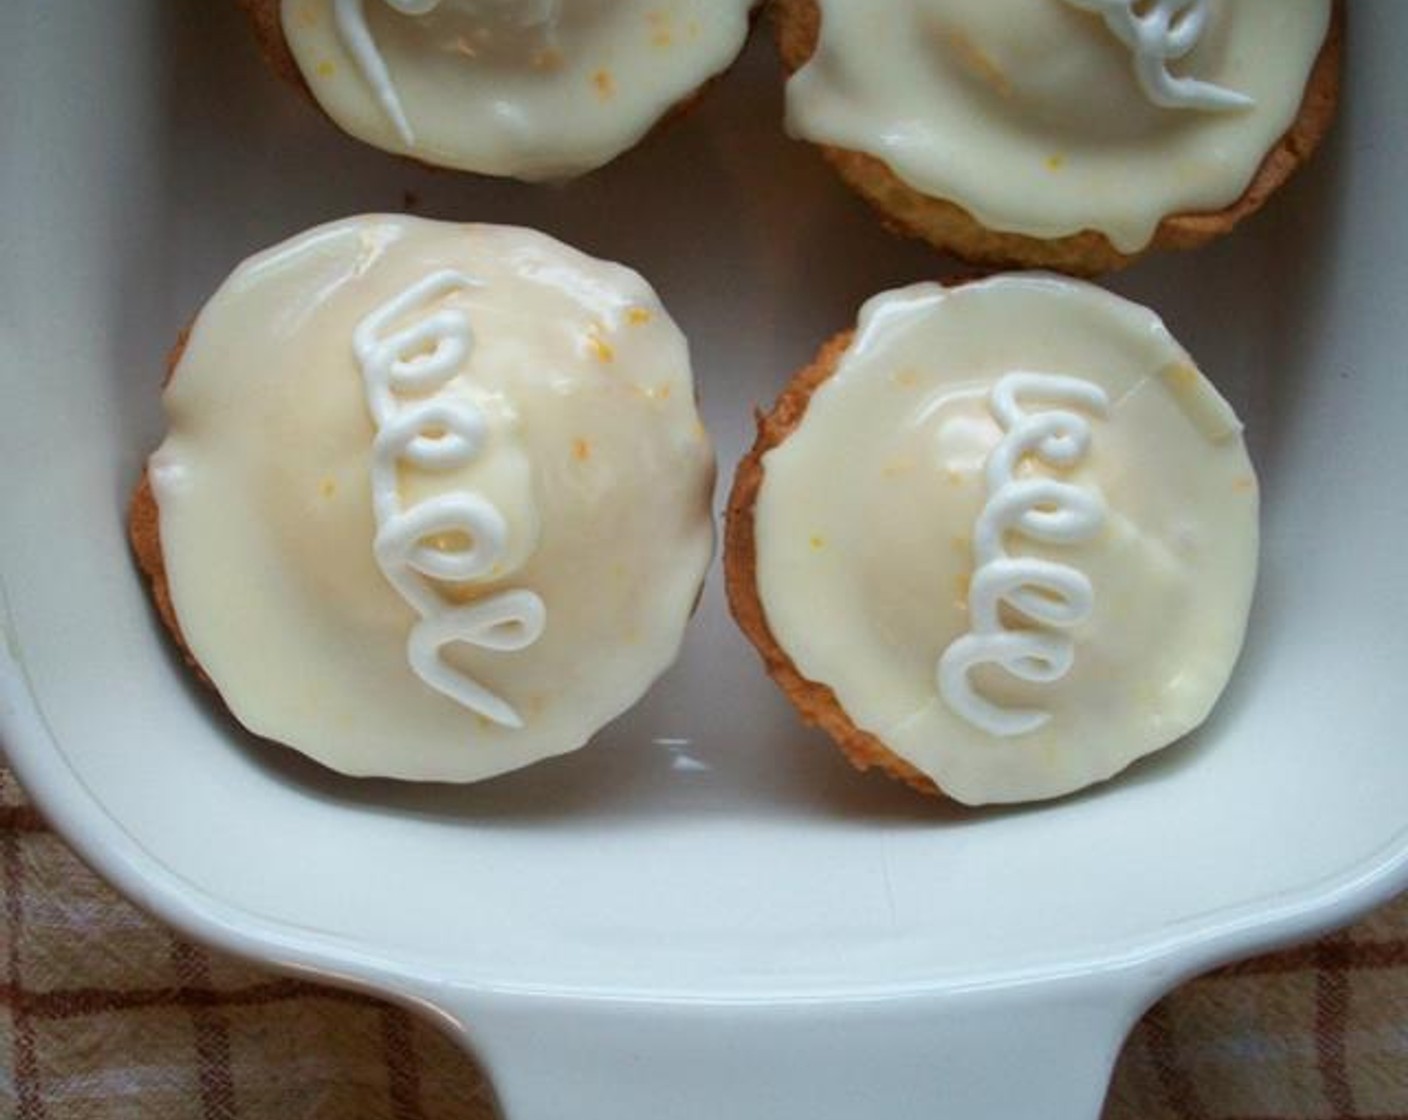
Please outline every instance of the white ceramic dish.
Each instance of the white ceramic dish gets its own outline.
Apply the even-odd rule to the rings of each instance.
[[[891,1117],[1093,1118],[1120,1040],[1139,1012],[1167,988],[1204,967],[1344,922],[1408,884],[1408,773],[1398,679],[1408,664],[1407,445],[1408,225],[1401,220],[1408,151],[1395,134],[1405,97],[1408,4],[1356,4],[1344,116],[1322,157],[1250,226],[1207,252],[1148,263],[1113,285],[1156,306],[1246,416],[1265,487],[1264,571],[1245,661],[1214,719],[1194,740],[1086,796],[1023,811],[959,813],[849,770],[832,748],[801,730],[726,617],[715,577],[679,667],[645,703],[586,752],[472,789],[418,788],[341,780],[239,734],[189,681],[154,622],[123,542],[124,499],[161,427],[157,394],[165,348],[205,295],[239,258],[313,222],[417,199],[425,214],[529,223],[646,272],[692,337],[705,410],[727,468],[749,434],[749,413],[876,289],[934,274],[934,257],[886,236],[809,151],[781,139],[778,73],[763,41],[696,114],[617,166],[569,188],[522,188],[415,170],[343,139],[263,69],[229,3],[106,2],[1,7],[4,239],[0,262],[0,379],[5,427],[0,462],[0,721],[10,760],[55,826],[121,890],[192,936],[278,967],[381,993],[436,1015],[484,1059],[510,1119]]]

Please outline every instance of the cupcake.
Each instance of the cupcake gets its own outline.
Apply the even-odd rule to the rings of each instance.
[[[886,0],[775,0],[781,54],[791,73],[786,92],[788,131],[819,146],[841,176],[893,226],[976,263],[1057,269],[1084,276],[1121,267],[1150,249],[1195,247],[1221,235],[1259,208],[1317,146],[1334,115],[1341,55],[1341,11],[1329,0]]]
[[[239,0],[251,17],[264,52],[285,76],[306,86],[322,109],[346,132],[376,147],[438,166],[527,180],[563,179],[600,167],[637,144],[670,110],[691,100],[702,85],[729,67],[746,41],[754,0]]]
[[[639,699],[676,656],[713,550],[713,453],[696,411],[686,341],[645,281],[627,268],[591,258],[536,231],[367,215],[312,230],[242,263],[207,303],[173,355],[164,401],[169,432],[151,457],[131,507],[130,536],[163,618],[194,666],[246,728],[347,774],[455,781],[477,780],[572,750]]]
[[[863,308],[858,327],[830,342],[759,420],[757,441],[738,469],[728,509],[726,566],[730,606],[775,680],[805,721],[825,729],[859,768],[877,767],[919,788],[974,805],[1055,797],[1101,781],[1202,724],[1222,692],[1242,644],[1255,579],[1258,491],[1237,416],[1152,312],[1079,281],[1043,274],[1007,274],[953,288],[922,284],[877,296]]]

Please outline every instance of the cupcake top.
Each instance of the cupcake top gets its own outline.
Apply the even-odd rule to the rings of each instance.
[[[958,800],[976,804],[1057,796],[1105,778],[1201,723],[1224,687],[1240,648],[1254,583],[1257,551],[1257,485],[1233,411],[1151,312],[1083,283],[1037,274],[1013,274],[955,288],[924,284],[878,296],[864,307],[857,332],[830,377],[816,389],[797,428],[766,455],[754,515],[757,589],[771,634],[804,678],[828,686],[849,719]]]
[[[201,310],[165,394],[170,434],[149,461],[168,585],[185,645],[243,724],[345,773],[453,780],[484,778],[575,747],[639,697],[674,658],[712,551],[713,452],[696,412],[685,340],[642,278],[529,230],[372,215],[315,229],[243,263]]]
[[[1329,26],[1332,0],[886,0],[816,0],[822,17],[816,54],[788,81],[788,128],[797,137],[878,157],[910,188],[955,203],[992,230],[1051,239],[1091,230],[1104,234],[1120,252],[1134,253],[1148,245],[1162,219],[1174,214],[1220,210],[1238,200],[1267,155],[1294,122]]]
[[[635,144],[669,110],[733,61],[746,39],[753,0],[280,0],[284,37],[316,100],[345,131],[378,147],[447,167],[530,180],[566,177],[599,167]]]

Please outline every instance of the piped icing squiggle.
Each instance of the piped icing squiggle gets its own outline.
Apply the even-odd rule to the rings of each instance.
[[[363,78],[372,88],[379,103],[394,125],[398,134],[407,146],[415,144],[415,133],[407,118],[385,62],[368,28],[365,15],[365,4],[377,0],[334,0],[333,10],[337,28],[345,46],[354,59]],[[438,7],[442,0],[382,0],[392,9],[404,15],[423,15]]]
[[[1090,424],[1082,414],[1062,407],[1026,412],[1021,397],[1078,408],[1102,418],[1108,411],[1108,396],[1100,387],[1082,379],[1043,373],[1015,372],[1004,375],[993,388],[989,407],[1005,434],[988,459],[985,472],[988,498],[974,530],[974,571],[968,597],[971,629],[946,648],[937,669],[938,688],[946,703],[969,723],[993,735],[1008,737],[1032,732],[1049,721],[1049,712],[1031,709],[1009,709],[989,702],[975,688],[969,674],[978,665],[993,664],[1028,683],[1057,682],[1071,670],[1075,647],[1069,631],[1090,619],[1095,596],[1089,577],[1070,564],[1034,556],[1010,556],[1005,542],[1009,532],[1043,544],[1063,546],[1085,543],[1102,529],[1107,511],[1100,490],[1048,477],[1017,476],[1023,461],[1037,461],[1057,470],[1071,470],[1088,454],[1091,440]],[[1000,611],[1005,604],[1038,628],[1008,626]]]
[[[336,25],[345,46],[354,59],[363,78],[373,90],[377,99],[406,145],[413,146],[416,141],[415,132],[407,116],[385,61],[367,24],[365,9],[367,3],[381,2],[400,15],[414,17],[427,15],[439,8],[444,0],[333,0]],[[560,0],[516,0],[514,8],[524,27],[546,24],[550,32],[556,18]],[[551,35],[546,45],[551,46]]]
[[[635,144],[670,110],[731,64],[745,41],[755,0],[279,0],[283,36],[311,92],[328,115],[348,133],[378,147],[439,165],[530,180],[562,178],[600,167]]]
[[[787,126],[793,136],[877,158],[906,185],[925,196],[954,203],[991,230],[1047,239],[1098,231],[1121,253],[1145,249],[1165,217],[1219,210],[1237,201],[1295,121],[1330,24],[1332,0],[884,0],[816,0],[822,20],[815,54],[787,82]]]
[[[1004,274],[951,289],[927,283],[877,295],[864,306],[854,337],[789,434],[765,454],[753,516],[756,586],[769,632],[801,677],[826,687],[850,721],[958,800],[973,804],[1053,797],[1102,780],[1202,723],[1227,681],[1244,633],[1257,566],[1257,485],[1235,415],[1153,313],[1088,284],[1041,274]],[[836,448],[845,448],[844,471],[836,468]]]
[[[1209,18],[1209,0],[1104,0],[1064,0],[1073,7],[1099,14],[1109,29],[1133,54],[1136,75],[1143,91],[1154,104],[1167,108],[1219,111],[1247,108],[1253,104],[1252,99],[1233,90],[1191,77],[1177,77],[1170,73],[1169,64],[1184,58],[1195,50],[1207,29]]]
[[[433,581],[464,585],[511,573],[499,571],[507,547],[508,525],[501,511],[482,495],[468,491],[438,495],[408,509],[403,506],[399,475],[403,468],[439,473],[463,469],[483,453],[491,433],[483,411],[469,398],[434,396],[464,367],[474,342],[469,318],[461,308],[435,305],[450,295],[476,287],[478,282],[460,272],[441,270],[426,276],[385,303],[359,324],[352,339],[364,380],[368,409],[378,429],[372,447],[371,485],[377,530],[373,547],[378,566],[390,584],[421,616],[408,637],[408,662],[425,683],[465,707],[505,727],[520,728],[523,720],[510,704],[440,656],[443,648],[457,642],[501,652],[521,651],[539,640],[547,619],[542,598],[528,590],[503,591],[463,606],[448,604]],[[450,539],[450,547],[435,548],[425,542]],[[420,318],[393,330],[397,323],[419,312]]]
[[[201,310],[164,396],[170,430],[149,463],[168,587],[187,647],[243,725],[344,773],[455,781],[475,781],[576,749],[637,700],[675,658],[713,550],[713,453],[697,412],[686,341],[648,284],[638,274],[528,229],[371,214],[312,229],[241,264]]]

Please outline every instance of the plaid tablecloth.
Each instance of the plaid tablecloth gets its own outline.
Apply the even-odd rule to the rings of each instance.
[[[0,894],[3,898],[0,955],[6,969],[0,1023],[0,1117],[36,1120],[487,1120],[494,1115],[490,1092],[471,1061],[432,1028],[370,998],[273,976],[186,942],[129,905],[98,880],[47,828],[8,773],[0,768]],[[1408,1120],[1408,901],[1408,896],[1349,931],[1304,948],[1251,961],[1189,984],[1154,1008],[1135,1031],[1120,1062],[1104,1120]]]

